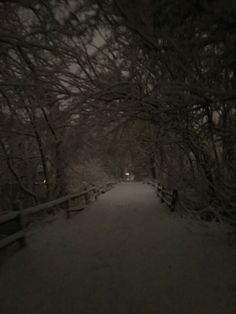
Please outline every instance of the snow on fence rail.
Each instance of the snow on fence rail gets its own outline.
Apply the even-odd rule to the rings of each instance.
[[[24,247],[26,245],[25,236],[25,227],[24,225],[25,217],[30,215],[39,213],[52,208],[59,205],[64,205],[65,207],[66,219],[70,218],[71,212],[83,210],[85,206],[75,202],[84,199],[86,205],[92,200],[96,199],[102,193],[104,193],[114,186],[116,182],[109,182],[99,187],[93,187],[84,191],[75,193],[61,197],[52,201],[51,201],[28,208],[24,209],[23,210],[20,202],[18,202],[18,212],[11,212],[0,216],[0,222],[1,230],[3,229],[3,234],[0,233],[0,249],[4,248],[14,242],[19,241],[20,247]],[[9,234],[9,229],[14,231]],[[5,225],[5,232],[4,230]]]
[[[178,191],[175,189],[171,191],[168,190],[164,188],[161,184],[154,181],[149,181],[148,184],[153,185],[151,186],[155,187],[157,195],[160,197],[161,202],[164,202],[170,207],[171,211],[175,211],[178,198]]]

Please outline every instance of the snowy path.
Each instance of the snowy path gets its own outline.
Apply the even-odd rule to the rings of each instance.
[[[0,266],[0,314],[6,314],[105,314],[236,314],[235,250],[226,244],[225,236],[215,233],[206,235],[188,230],[189,222],[169,214],[168,210],[160,204],[153,191],[149,186],[141,184],[121,184],[106,194],[101,196],[98,201],[90,205],[86,210],[75,215],[69,220],[59,217],[50,225],[46,224],[42,227],[35,230],[28,240],[28,247],[17,252]]]

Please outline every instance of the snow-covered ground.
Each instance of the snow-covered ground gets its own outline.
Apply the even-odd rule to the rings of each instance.
[[[0,314],[35,314],[39,313],[62,314],[190,314],[236,314],[236,253],[234,245],[229,246],[225,228],[216,224],[210,224],[184,219],[170,213],[166,206],[160,204],[151,187],[143,184],[128,183],[117,186],[83,211],[73,215],[70,221],[59,215],[51,224],[41,224],[30,230],[27,247],[8,258],[2,263],[0,270]]]

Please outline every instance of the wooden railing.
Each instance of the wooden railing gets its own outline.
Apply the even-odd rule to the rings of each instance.
[[[39,213],[51,209],[51,213],[55,213],[54,208],[59,205],[64,207],[65,213],[67,219],[71,217],[71,212],[79,211],[84,209],[86,204],[90,203],[93,200],[97,199],[100,194],[104,193],[114,186],[116,182],[110,182],[98,187],[92,187],[84,191],[67,195],[51,201],[28,208],[22,209],[21,203],[18,201],[18,211],[8,213],[0,215],[0,249],[5,247],[14,242],[18,241],[21,247],[23,247],[26,245],[25,234],[25,221],[27,216]],[[82,204],[81,201],[85,201]]]
[[[177,202],[178,198],[178,191],[175,189],[171,191],[166,189],[159,183],[155,181],[149,181],[148,184],[150,184],[154,187],[155,187],[157,195],[160,197],[161,202],[164,202],[170,207],[171,211],[175,211],[176,209]]]

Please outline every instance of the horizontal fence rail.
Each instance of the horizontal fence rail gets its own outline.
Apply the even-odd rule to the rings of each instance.
[[[84,209],[86,204],[88,204],[92,201],[97,199],[100,194],[104,193],[112,188],[116,183],[114,182],[109,182],[105,184],[98,187],[94,186],[84,191],[82,191],[68,195],[59,198],[45,203],[34,206],[29,208],[23,209],[20,202],[18,202],[18,211],[0,215],[0,249],[1,249],[15,242],[19,242],[20,247],[24,247],[26,245],[25,236],[25,227],[24,223],[27,216],[33,215],[51,209],[51,213],[55,213],[53,208],[56,206],[63,205],[67,219],[71,217],[71,212],[80,211]]]
[[[161,202],[164,202],[170,207],[171,211],[175,211],[176,209],[177,202],[178,198],[178,191],[175,189],[171,191],[165,188],[159,183],[155,181],[149,181],[148,184],[152,185],[155,189],[157,194],[160,198]]]

